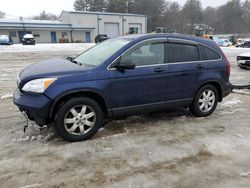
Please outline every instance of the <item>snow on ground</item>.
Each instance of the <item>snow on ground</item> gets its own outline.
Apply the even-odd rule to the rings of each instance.
[[[238,98],[240,97],[237,97],[230,100],[226,101],[225,101],[221,104],[225,106],[231,108],[232,108],[241,103],[242,101]]]
[[[235,93],[246,95],[250,95],[250,90],[233,90],[234,94]]]
[[[26,132],[22,132],[26,121],[24,117],[12,103],[11,95],[16,87],[16,79],[20,71],[26,67],[40,60],[68,55],[73,56],[82,52],[93,44],[39,44],[35,46],[26,46],[16,45],[5,47],[0,46],[0,97],[7,98],[0,101],[0,181],[1,187],[109,187],[161,187],[182,188],[187,187],[198,188],[202,187],[219,188],[250,187],[250,127],[249,123],[250,95],[236,91],[222,101],[211,116],[203,118],[196,118],[185,109],[155,113],[139,116],[133,116],[123,120],[112,121],[99,131],[94,138],[85,142],[75,143],[67,143],[57,136],[53,128],[40,128],[31,122]],[[238,53],[244,49],[222,48],[230,59],[232,67],[231,82],[238,83],[249,82],[250,72],[238,68],[235,60]]]
[[[0,95],[0,99],[2,100],[7,99],[11,99],[13,96],[13,94],[2,94],[4,95]]]
[[[45,44],[27,45],[17,44],[6,46],[1,46],[0,44],[0,53],[14,53],[27,52],[31,53],[32,52],[53,51],[72,51],[81,49],[83,51],[95,45],[94,43],[72,43],[56,43],[54,44]]]

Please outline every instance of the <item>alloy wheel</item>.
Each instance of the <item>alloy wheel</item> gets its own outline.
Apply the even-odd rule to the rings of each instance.
[[[216,99],[215,93],[212,90],[208,89],[206,90],[200,95],[199,102],[199,109],[203,112],[205,113],[208,112],[214,107]]]
[[[79,105],[70,109],[66,114],[64,120],[64,125],[67,132],[74,135],[84,135],[90,131],[92,129],[96,122],[96,114],[95,112],[90,106],[86,105]]]

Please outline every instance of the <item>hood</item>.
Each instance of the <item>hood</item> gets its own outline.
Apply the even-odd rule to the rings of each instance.
[[[86,70],[93,68],[93,67],[85,65],[79,65],[71,62],[71,61],[65,59],[53,58],[55,59],[51,59],[39,62],[32,65],[23,70],[20,74],[20,79],[23,80],[29,80],[38,78],[58,76],[68,75],[74,73],[81,72],[81,73]]]
[[[250,59],[250,52],[244,52],[246,53],[242,53],[237,56],[245,57],[249,57]]]

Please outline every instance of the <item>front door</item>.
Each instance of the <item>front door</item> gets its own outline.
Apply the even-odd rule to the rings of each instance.
[[[57,43],[57,41],[56,32],[51,32],[51,43]]]
[[[116,69],[111,66],[110,73],[114,79],[111,79],[107,92],[109,93],[111,104],[115,104],[111,108],[115,109],[140,106],[143,108],[144,104],[147,107],[154,104],[165,105],[167,90],[167,75],[168,66],[165,62],[165,49],[164,42],[162,40],[155,42],[157,41],[145,42],[145,43],[133,48],[129,52],[122,56],[120,62],[132,62],[136,64],[135,69],[130,70],[120,71]]]
[[[86,32],[86,43],[91,43],[91,36],[90,32]]]

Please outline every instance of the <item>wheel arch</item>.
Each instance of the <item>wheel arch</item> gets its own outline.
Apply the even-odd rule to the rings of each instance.
[[[54,101],[51,108],[50,113],[50,117],[52,120],[54,119],[57,112],[60,107],[61,106],[66,102],[73,98],[80,97],[86,97],[95,100],[100,106],[104,114],[104,116],[107,116],[108,112],[108,106],[106,102],[105,103],[105,99],[102,95],[95,91],[87,90],[79,90],[77,91],[73,91],[65,93],[61,95],[55,100]]]
[[[222,102],[223,98],[222,86],[221,85],[218,81],[208,81],[210,82],[206,82],[201,85],[200,86],[196,92],[195,96],[199,90],[206,85],[211,85],[215,87],[217,89],[218,93],[218,98],[219,96],[218,101],[221,102]]]

